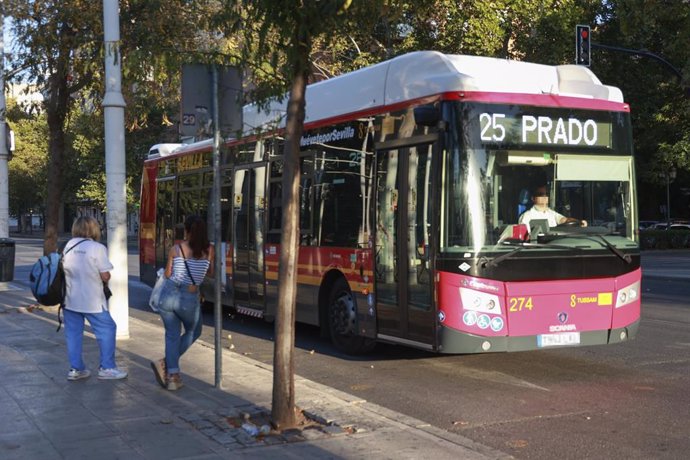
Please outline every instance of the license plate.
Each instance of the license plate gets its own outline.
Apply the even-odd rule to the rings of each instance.
[[[538,335],[537,338],[538,343],[538,347],[562,346],[575,345],[580,344],[580,332],[566,332],[568,333],[546,334]]]

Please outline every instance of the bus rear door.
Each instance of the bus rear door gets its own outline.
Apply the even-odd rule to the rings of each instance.
[[[266,195],[266,164],[239,167],[234,170],[233,193],[233,228],[234,232],[233,281],[234,305],[240,312],[254,316],[263,316],[265,307],[265,276],[264,245],[266,232],[265,225]]]

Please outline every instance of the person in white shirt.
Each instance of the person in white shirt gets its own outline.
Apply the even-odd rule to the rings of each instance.
[[[548,207],[549,196],[545,186],[540,186],[535,189],[532,198],[533,206],[522,214],[519,218],[519,223],[527,225],[531,234],[530,220],[547,219],[549,227],[553,227],[570,222],[579,223],[579,226],[586,227],[587,221],[564,216]]]
[[[64,306],[65,335],[69,361],[71,367],[67,376],[67,380],[78,380],[87,378],[91,375],[82,358],[82,347],[85,318],[90,323],[95,335],[100,349],[100,364],[98,372],[98,379],[122,379],[127,377],[127,372],[120,370],[115,363],[116,333],[116,325],[109,312],[104,287],[110,278],[110,272],[114,267],[108,259],[106,247],[99,242],[101,236],[100,225],[94,217],[82,216],[76,219],[72,227],[72,236],[63,249],[63,264],[65,275],[66,292]]]

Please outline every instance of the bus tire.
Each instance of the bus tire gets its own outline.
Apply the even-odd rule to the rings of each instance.
[[[211,301],[205,300],[207,299],[202,299],[200,303],[200,307],[202,312],[213,312],[215,307],[215,303]]]
[[[357,316],[356,302],[347,282],[344,278],[340,277],[332,284],[328,302],[328,328],[332,343],[338,349],[348,354],[363,354],[372,351],[375,345],[375,341],[357,334]]]

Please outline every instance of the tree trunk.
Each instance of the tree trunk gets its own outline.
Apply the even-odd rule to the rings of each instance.
[[[306,75],[299,67],[293,80],[288,105],[286,124],[286,138],[282,184],[282,206],[283,210],[279,278],[279,303],[276,314],[275,330],[272,421],[276,429],[290,428],[296,424],[294,381],[294,333],[296,302],[297,267],[299,247],[299,193],[300,171],[299,156],[305,109]]]
[[[58,238],[60,218],[60,208],[63,202],[64,166],[65,140],[64,127],[69,101],[69,92],[66,77],[61,77],[59,72],[49,78],[48,88],[49,86],[48,97],[45,104],[49,134],[49,163],[47,183],[47,196],[44,241],[44,255],[56,250],[58,246]]]
[[[64,134],[61,128],[55,129],[50,125],[49,152],[49,172],[47,182],[47,192],[46,215],[44,242],[44,253],[46,254],[57,250],[58,240],[60,207],[62,204],[63,178]]]

